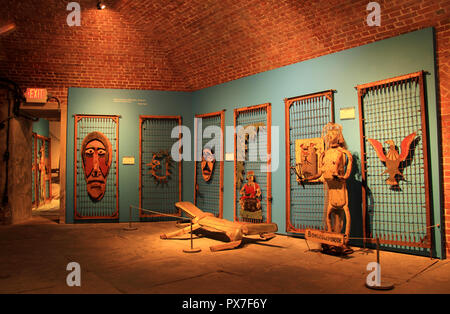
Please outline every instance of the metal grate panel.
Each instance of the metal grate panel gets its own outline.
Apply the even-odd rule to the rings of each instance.
[[[379,238],[384,248],[395,250],[426,254],[430,252],[431,244],[429,194],[426,126],[423,87],[423,71],[408,75],[383,81],[358,86],[358,92],[360,104],[361,127],[364,138],[361,143],[364,156],[362,166],[364,185],[363,190],[363,215],[365,223],[365,235],[370,238]],[[398,185],[387,184],[386,163],[382,162],[368,139],[376,140],[383,145],[384,154],[388,155],[393,150],[384,142],[392,140],[401,155],[401,143],[406,137],[415,132],[414,139],[408,149],[408,156],[400,165],[399,169],[403,173],[404,181],[401,175],[395,175]]]
[[[271,222],[271,205],[272,201],[271,188],[271,175],[270,166],[271,162],[268,157],[271,153],[271,104],[265,104],[242,108],[234,110],[234,125],[236,130],[238,126],[247,127],[252,125],[264,128],[266,132],[267,137],[257,135],[257,150],[250,149],[245,155],[244,168],[245,174],[252,170],[255,175],[255,182],[259,184],[261,191],[261,201],[262,219],[254,219],[240,216],[240,208],[239,201],[241,186],[246,182],[245,178],[241,183],[237,172],[238,160],[237,156],[239,152],[237,148],[239,140],[237,133],[234,137],[234,156],[235,160],[234,187],[234,217],[235,221],[239,221],[255,223],[264,222]],[[265,172],[261,171],[265,166],[269,171]]]
[[[195,188],[194,193],[194,204],[204,211],[213,213],[216,217],[223,218],[223,180],[224,154],[223,150],[224,122],[224,111],[219,112],[199,115],[194,116],[198,119],[201,119],[201,123],[196,123],[195,151],[201,155],[196,159],[201,159],[202,150],[207,147],[208,142],[212,139],[203,137],[200,144],[198,133],[203,134],[204,130],[210,126],[215,126],[221,129],[220,146],[215,148],[214,154],[216,159],[213,172],[209,181],[205,181],[202,175],[201,161],[195,161],[195,173],[194,184]]]
[[[181,200],[181,177],[182,163],[172,159],[169,165],[166,163],[167,157],[166,153],[171,154],[172,146],[179,140],[176,138],[171,138],[171,132],[176,127],[181,126],[181,116],[140,116],[140,185],[139,189],[140,193],[140,217],[159,217],[159,214],[148,214],[141,209],[147,209],[165,214],[176,215],[180,215],[180,211],[173,205],[177,202]],[[154,168],[156,176],[166,177],[163,182],[156,180],[156,177],[151,173],[153,160],[158,160],[160,166]],[[157,153],[162,153],[165,157],[154,157]],[[169,171],[170,175],[167,175],[166,169]]]
[[[305,183],[303,186],[297,182],[297,176],[290,168],[296,166],[296,140],[320,138],[324,126],[329,122],[334,122],[334,105],[333,90],[322,92],[306,95],[285,99],[286,129],[286,177],[287,193],[286,198],[287,220],[286,227],[288,232],[299,233],[304,233],[305,229],[317,229],[321,230],[326,229],[325,220],[325,201],[326,195],[323,184],[319,182]]]
[[[90,219],[117,219],[119,215],[118,188],[118,171],[117,167],[118,157],[118,134],[119,116],[75,115],[75,139],[74,143],[75,159],[74,201],[75,199],[74,210],[75,214],[74,217],[77,220]],[[89,134],[95,131],[103,133],[109,140],[112,146],[112,160],[106,183],[106,190],[102,199],[97,202],[92,201],[87,192],[87,186],[82,164],[81,147],[83,139]]]

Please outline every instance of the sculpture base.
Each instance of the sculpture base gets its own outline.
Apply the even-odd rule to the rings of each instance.
[[[189,248],[187,249],[183,249],[183,252],[186,253],[196,253],[201,252],[201,249],[199,248]]]
[[[371,286],[366,283],[365,286],[370,289],[377,290],[392,290],[394,287],[394,285],[390,283],[386,282],[381,282],[381,284],[379,286],[375,285]]]

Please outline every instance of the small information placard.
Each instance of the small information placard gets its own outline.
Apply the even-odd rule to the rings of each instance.
[[[319,230],[306,229],[305,232],[305,238],[308,240],[334,246],[338,246],[342,247],[344,244],[344,234],[338,233],[330,232]]]
[[[355,108],[353,107],[349,107],[347,108],[341,108],[340,111],[340,119],[343,120],[351,119],[355,119]]]
[[[232,152],[228,153],[226,153],[225,156],[225,161],[234,161],[234,153]]]
[[[134,156],[124,156],[122,159],[122,164],[125,165],[133,165],[135,164],[135,160]]]

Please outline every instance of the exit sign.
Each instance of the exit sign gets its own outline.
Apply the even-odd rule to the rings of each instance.
[[[25,95],[27,103],[46,103],[47,101],[47,90],[44,88],[27,88]]]

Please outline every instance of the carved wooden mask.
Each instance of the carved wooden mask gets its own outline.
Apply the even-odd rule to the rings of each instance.
[[[82,164],[87,185],[87,192],[93,201],[100,201],[103,197],[105,193],[108,173],[112,162],[112,147],[110,142],[106,136],[100,132],[95,131],[88,134],[83,140],[81,147]]]
[[[211,178],[214,169],[214,165],[216,160],[214,155],[210,148],[205,148],[203,151],[201,163],[202,176],[207,183]]]

